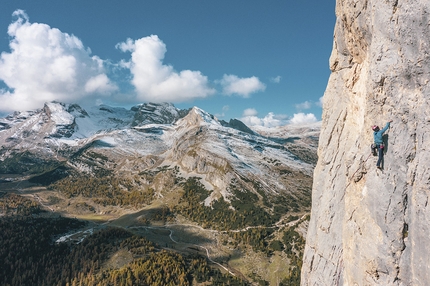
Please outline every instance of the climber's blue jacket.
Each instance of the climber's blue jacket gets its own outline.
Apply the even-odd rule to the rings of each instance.
[[[383,144],[383,139],[382,137],[384,133],[390,126],[390,122],[387,122],[386,126],[382,129],[374,132],[374,143],[378,145],[381,144]]]

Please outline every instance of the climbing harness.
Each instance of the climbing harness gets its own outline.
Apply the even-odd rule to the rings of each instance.
[[[346,192],[346,190],[349,186],[351,183],[351,181],[354,177],[357,172],[361,169],[363,164],[366,163],[370,156],[376,156],[375,151],[378,148],[384,149],[385,147],[384,143],[382,143],[378,145],[374,143],[372,144],[371,145],[371,151],[368,157],[363,161],[362,161],[357,169],[348,180],[348,183],[345,188],[345,192]],[[372,130],[376,131],[376,130],[380,128],[376,125],[374,125],[373,127],[372,125]],[[391,125],[389,129],[388,127],[387,134],[388,134],[391,129]],[[344,195],[342,196],[342,200],[345,194],[344,192]],[[359,180],[355,181],[358,182]]]

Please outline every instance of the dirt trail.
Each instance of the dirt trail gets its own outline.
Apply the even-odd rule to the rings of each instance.
[[[232,272],[228,269],[228,268],[217,262],[213,260],[210,256],[209,249],[203,246],[196,244],[184,242],[180,242],[176,241],[173,237],[174,232],[172,229],[168,229],[168,227],[171,226],[181,226],[194,227],[199,228],[199,229],[204,231],[208,231],[203,228],[202,227],[189,224],[171,224],[173,225],[168,225],[160,227],[148,226],[139,226],[131,227],[129,228],[136,229],[140,228],[157,229],[167,229],[170,231],[169,236],[170,240],[176,244],[180,244],[180,243],[189,245],[201,248],[205,250],[208,260],[214,264],[215,264],[222,268],[230,274],[234,276],[236,276],[237,275]],[[208,230],[213,232],[217,232],[214,230]]]

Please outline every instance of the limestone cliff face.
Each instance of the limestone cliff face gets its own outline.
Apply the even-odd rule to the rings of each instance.
[[[331,74],[324,97],[324,107],[322,129],[319,145],[319,160],[314,173],[313,202],[302,271],[302,285],[430,285],[430,208],[428,204],[430,187],[430,0],[337,0],[336,7],[337,22],[335,28],[333,50],[330,60]],[[386,132],[386,151],[383,170],[376,170],[376,157],[370,156],[370,145],[373,141],[372,124],[383,125],[390,119],[394,119],[390,130]]]

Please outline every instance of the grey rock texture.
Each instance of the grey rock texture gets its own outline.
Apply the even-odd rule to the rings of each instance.
[[[324,97],[323,119],[318,151],[319,157],[314,176],[312,212],[309,226],[302,270],[302,285],[430,285],[430,207],[428,203],[430,192],[430,104],[430,0],[336,0],[337,21],[335,26],[333,50],[330,60],[330,67],[332,71]],[[373,141],[372,124],[383,126],[390,119],[394,120],[385,137],[387,145],[383,170],[376,170],[376,157],[370,156],[370,145]]]

